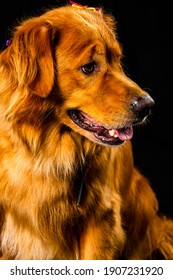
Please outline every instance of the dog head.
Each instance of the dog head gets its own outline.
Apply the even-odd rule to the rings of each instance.
[[[116,25],[113,17],[104,13],[101,9],[98,11],[67,6],[48,11],[41,16],[24,21],[16,30],[13,37],[11,45],[6,50],[4,56],[4,64],[10,63],[16,78],[15,87],[26,93],[27,87],[27,99],[34,100],[33,96],[37,96],[40,104],[49,104],[58,120],[64,125],[93,141],[100,144],[107,145],[117,145],[131,139],[133,134],[133,125],[143,122],[150,113],[150,109],[154,103],[153,99],[134,82],[125,75],[121,65],[122,51],[116,36]],[[35,107],[35,101],[29,103],[33,118],[38,115],[38,101]],[[39,114],[40,119],[44,114]],[[18,107],[18,112],[18,116],[20,108]]]

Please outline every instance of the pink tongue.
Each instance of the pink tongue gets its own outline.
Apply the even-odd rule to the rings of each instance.
[[[116,130],[116,132],[120,140],[124,141],[132,139],[133,135],[133,129],[131,125],[130,127],[118,130]]]

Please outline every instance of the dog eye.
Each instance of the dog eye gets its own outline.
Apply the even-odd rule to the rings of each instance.
[[[96,62],[93,61],[93,62],[88,63],[82,66],[81,68],[83,73],[86,74],[92,74],[94,71],[96,67]]]

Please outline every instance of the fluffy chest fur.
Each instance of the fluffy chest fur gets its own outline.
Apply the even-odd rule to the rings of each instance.
[[[64,149],[57,155],[56,164],[47,157],[47,162],[43,159],[38,160],[28,155],[27,149],[23,149],[22,157],[16,148],[13,157],[11,148],[4,145],[4,149],[10,150],[10,159],[7,155],[0,164],[3,166],[6,180],[1,179],[1,202],[8,210],[4,218],[7,221],[2,234],[2,247],[6,247],[12,256],[18,259],[36,259],[41,257],[41,259],[75,259],[81,257],[81,246],[83,246],[83,238],[86,234],[86,230],[92,221],[98,221],[98,225],[106,219],[107,227],[118,229],[117,239],[119,233],[123,243],[120,212],[120,207],[116,207],[114,212],[113,205],[120,205],[121,201],[120,196],[112,194],[112,186],[111,182],[114,178],[115,174],[111,172],[107,172],[107,168],[110,164],[111,154],[111,150],[108,148],[90,145],[90,141],[77,137],[72,132],[70,146],[72,149],[68,152]],[[115,255],[117,250],[122,250],[120,245],[110,253]],[[69,137],[65,130],[62,134],[64,144],[66,136]],[[23,251],[23,246],[30,248],[27,253]],[[22,170],[19,163],[25,158]],[[101,167],[97,165],[100,160],[104,162]],[[9,161],[13,171],[13,176],[11,176],[11,167],[9,167]],[[64,156],[66,158],[63,165],[61,160]],[[84,155],[79,158],[78,150],[81,150],[80,154]],[[109,239],[104,246],[109,246]],[[62,145],[60,138],[58,146]],[[24,244],[20,247],[21,239]],[[49,151],[45,149],[45,154]],[[33,169],[29,168],[32,164]],[[18,204],[14,203],[17,199]],[[67,171],[67,162],[69,168]],[[45,171],[45,166],[48,167]]]

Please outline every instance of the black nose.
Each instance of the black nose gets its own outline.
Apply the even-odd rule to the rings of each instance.
[[[148,115],[149,115],[149,114],[151,110],[151,109],[155,103],[153,99],[148,95],[144,97],[140,97],[136,99],[135,98],[131,104],[131,107],[132,109],[138,117],[143,118]]]

